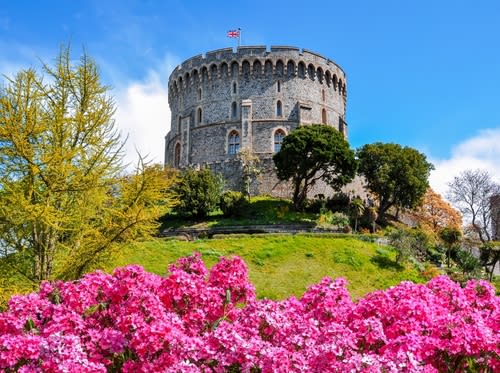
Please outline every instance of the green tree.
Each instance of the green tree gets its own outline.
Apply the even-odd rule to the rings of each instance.
[[[284,138],[280,151],[274,155],[273,159],[277,169],[277,175],[280,180],[292,180],[293,186],[293,202],[295,210],[301,210],[304,206],[309,191],[316,181],[322,179],[336,190],[348,183],[354,178],[357,164],[353,152],[341,133],[331,127],[325,125],[313,124],[315,125],[300,126]]]
[[[53,67],[44,64],[41,72],[31,69],[20,71],[14,78],[8,78],[0,92],[0,264],[10,266],[12,270],[35,283],[56,277],[75,278],[94,264],[104,255],[111,253],[118,243],[150,235],[156,227],[155,219],[166,211],[174,201],[164,192],[169,180],[160,168],[147,166],[141,159],[135,175],[124,177],[121,159],[123,144],[115,127],[113,116],[115,108],[107,87],[101,84],[96,64],[86,53],[76,62],[71,61],[69,48],[63,47]]]
[[[350,201],[349,208],[351,215],[354,220],[354,232],[357,232],[358,228],[358,219],[363,216],[363,215],[365,211],[365,205],[363,200],[359,197],[355,197]]]
[[[199,170],[188,168],[181,175],[174,189],[179,199],[179,203],[176,208],[179,213],[197,218],[204,218],[218,206],[223,190],[223,180],[219,175],[215,175],[209,168],[203,168]]]
[[[357,153],[359,164],[359,173],[365,177],[369,189],[377,196],[379,203],[379,219],[384,219],[388,210],[392,207],[401,208],[415,208],[420,204],[429,185],[428,178],[433,165],[427,161],[425,155],[410,147],[403,147],[398,144],[375,143],[364,145]]]
[[[242,148],[238,153],[237,157],[241,164],[243,187],[243,192],[247,196],[249,203],[251,198],[250,187],[252,182],[257,178],[260,173],[260,161],[258,157],[248,148]]]
[[[450,263],[451,251],[458,246],[462,237],[462,233],[459,227],[450,226],[452,227],[446,227],[441,230],[439,234],[440,239],[444,242],[446,248],[447,256],[447,267],[450,268]]]

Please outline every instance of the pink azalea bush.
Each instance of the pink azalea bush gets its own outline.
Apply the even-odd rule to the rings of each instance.
[[[200,258],[200,254],[181,259],[169,268],[169,276],[163,277],[148,273],[136,265],[118,269],[111,275],[100,272],[90,274],[75,282],[43,283],[38,293],[13,297],[6,312],[0,314],[0,370],[7,372],[260,372],[455,372],[459,371],[500,372],[500,301],[489,282],[471,280],[464,289],[444,276],[433,279],[426,286],[405,282],[390,289],[369,294],[355,303],[346,289],[346,280],[325,278],[318,284],[311,286],[300,299],[293,297],[282,301],[256,300],[254,288],[248,280],[246,264],[239,258],[222,259],[209,272]]]

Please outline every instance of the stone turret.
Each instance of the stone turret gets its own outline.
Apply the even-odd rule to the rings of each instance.
[[[178,168],[208,166],[225,176],[229,187],[236,189],[241,181],[237,153],[242,148],[248,148],[261,159],[264,172],[253,188],[254,193],[280,194],[271,156],[280,148],[283,137],[298,126],[314,123],[324,123],[337,129],[347,137],[347,126],[345,118],[347,90],[345,73],[335,62],[309,50],[283,46],[274,46],[269,49],[264,46],[244,46],[236,49],[228,48],[213,51],[190,58],[175,68],[170,77],[168,85],[171,114],[170,130],[165,139],[165,164]]]

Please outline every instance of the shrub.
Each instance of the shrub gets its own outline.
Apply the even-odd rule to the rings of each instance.
[[[397,262],[409,260],[410,256],[419,261],[423,261],[430,260],[439,261],[440,257],[440,253],[436,251],[430,243],[430,238],[426,232],[418,228],[411,229],[398,229],[389,233],[389,241],[392,246],[396,248],[397,252]]]
[[[429,264],[425,264],[424,267],[424,268],[421,272],[421,276],[428,281],[440,275],[441,274],[439,270],[439,269],[434,266]]]
[[[232,217],[241,216],[245,207],[249,204],[243,193],[235,191],[227,191],[223,193],[223,194],[220,200],[219,206],[225,217]]]
[[[221,197],[223,186],[223,181],[221,175],[215,175],[209,168],[204,168],[200,170],[195,170],[190,168],[183,171],[178,183],[175,185],[174,190],[179,197],[180,203],[176,206],[176,211],[181,214],[195,217],[196,218],[204,218],[218,206]]]
[[[346,214],[339,212],[334,213],[330,211],[325,211],[327,212],[322,212],[318,220],[318,225],[325,227],[332,226],[337,228],[343,230],[344,228],[349,226],[349,218]]]
[[[487,281],[470,281],[462,288],[445,276],[435,278],[425,285],[405,282],[384,291],[376,291],[353,303],[346,287],[348,282],[341,278],[334,280],[327,277],[308,288],[301,298],[291,297],[283,301],[257,300],[244,263],[240,258],[222,259],[208,271],[199,254],[181,259],[169,267],[169,276],[163,277],[145,272],[140,266],[132,266],[116,269],[112,275],[99,272],[87,275],[78,281],[42,283],[39,293],[13,297],[6,312],[0,314],[0,370],[8,372],[176,372],[326,372],[500,372],[498,323],[500,319],[500,298],[495,295],[494,288]]]
[[[458,249],[456,254],[456,258],[454,259],[464,275],[466,275],[470,278],[478,277],[480,273],[481,267],[480,260],[476,257],[470,252],[466,250],[462,249]]]

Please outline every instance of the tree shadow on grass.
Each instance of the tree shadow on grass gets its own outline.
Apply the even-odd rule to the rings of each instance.
[[[372,263],[378,267],[382,269],[389,269],[394,270],[400,272],[404,270],[404,266],[403,266],[385,255],[377,254],[371,258],[370,261]]]

